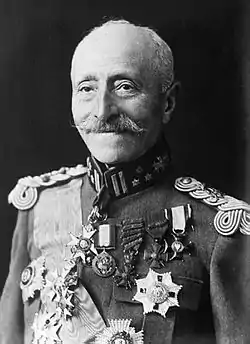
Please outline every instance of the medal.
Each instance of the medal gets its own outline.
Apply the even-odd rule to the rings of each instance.
[[[178,236],[172,233],[173,241],[171,245],[172,254],[170,256],[169,261],[171,261],[175,259],[182,260],[184,261],[183,256],[183,254],[186,254],[191,255],[194,250],[194,246],[193,242],[189,241],[186,244],[186,236]]]
[[[121,232],[121,244],[123,249],[124,255],[124,265],[122,270],[117,270],[114,279],[115,282],[118,287],[124,287],[130,290],[135,283],[135,279],[138,277],[135,270],[135,261],[141,244],[143,240],[144,224],[142,220],[131,220],[129,221],[123,222],[123,226]]]
[[[103,249],[110,250],[115,249],[115,225],[112,219],[109,219],[103,223],[99,224],[98,229],[94,237],[94,247],[97,249]]]
[[[66,319],[72,316],[72,312],[74,308],[73,300],[74,296],[74,292],[78,285],[78,278],[76,269],[76,265],[73,265],[73,261],[67,261],[65,266],[59,274],[57,269],[50,273],[50,276],[46,276],[46,283],[43,290],[41,292],[41,301],[45,303],[49,302],[54,304],[59,315],[61,315]]]
[[[92,267],[94,271],[98,276],[103,277],[108,277],[112,275],[115,271],[116,267],[116,264],[114,258],[104,250],[101,253],[96,256],[95,257],[92,262]]]
[[[150,268],[159,268],[164,267],[165,264],[168,260],[168,252],[167,254],[168,245],[166,240],[164,240],[164,247],[161,245],[155,240],[154,242],[149,249],[144,251],[144,258],[147,263],[148,263]]]
[[[132,320],[122,319],[116,319],[114,320],[108,320],[109,324],[109,326],[104,329],[102,333],[98,334],[94,343],[97,344],[143,344],[143,332],[142,330],[136,333],[134,328],[129,326]]]
[[[138,276],[135,270],[134,263],[134,254],[135,253],[131,252],[130,253],[124,254],[124,266],[122,271],[121,271],[117,269],[114,277],[114,281],[118,287],[124,287],[127,289],[132,289],[132,286],[135,285],[135,279],[139,277]]]
[[[21,275],[20,287],[22,291],[22,294],[23,302],[26,302],[29,298],[33,298],[35,296],[35,292],[40,290],[44,287],[45,283],[45,279],[44,277],[46,269],[45,268],[45,258],[42,256],[32,261],[23,271]]]
[[[151,312],[156,312],[165,317],[167,312],[170,307],[179,306],[177,297],[180,290],[183,286],[175,284],[172,280],[171,274],[170,272],[159,274],[150,269],[146,278],[136,280],[137,286],[137,292],[133,299],[137,301],[142,303],[144,315]]]
[[[96,231],[92,226],[82,226],[82,234],[76,235],[72,234],[74,233],[69,233],[71,238],[71,241],[65,246],[69,246],[71,248],[72,258],[75,259],[80,258],[82,261],[84,265],[91,265],[93,259],[97,252],[94,246],[94,243],[92,238]]]
[[[169,246],[169,261],[176,259],[183,260],[183,254],[191,255],[194,249],[194,245],[191,241],[187,241],[187,229],[189,228],[193,229],[191,221],[191,215],[192,213],[191,206],[188,204],[184,206],[179,206],[169,209],[165,209],[165,215],[171,224],[172,229],[171,232],[171,236]]]
[[[116,267],[116,263],[114,259],[107,251],[108,250],[115,249],[115,226],[111,218],[106,223],[102,223],[98,226],[98,230],[94,237],[94,245],[96,250],[102,250],[102,252],[96,255],[92,262],[92,267],[94,272],[99,276],[104,277],[108,277],[112,275],[115,271]]]
[[[44,313],[35,313],[34,321],[32,327],[33,332],[34,330],[32,344],[43,343],[47,343],[49,344],[61,342],[61,341],[58,335],[59,329],[61,328],[62,324],[56,313],[48,312],[45,311]]]
[[[158,221],[149,225],[146,231],[146,232],[153,240],[153,242],[150,247],[146,248],[144,251],[144,258],[145,260],[148,264],[150,268],[153,268],[158,269],[164,267],[166,262],[168,261],[168,244],[166,239],[164,238],[167,231],[169,227],[169,222],[166,218],[164,221]]]

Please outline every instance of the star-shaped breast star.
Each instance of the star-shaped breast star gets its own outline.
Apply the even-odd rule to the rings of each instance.
[[[137,288],[137,292],[133,299],[143,304],[144,315],[151,312],[156,312],[165,317],[167,312],[169,308],[175,306],[179,307],[179,303],[177,297],[180,290],[183,286],[175,284],[172,280],[171,273],[169,272],[161,274],[157,273],[151,269],[150,269],[146,278],[136,280]]]
[[[101,333],[97,334],[95,342],[95,344],[106,344],[115,343],[138,344],[142,344],[144,343],[143,339],[144,335],[143,334],[143,330],[136,332],[134,327],[131,327],[130,324],[132,320],[130,319],[110,319],[112,320],[108,320],[109,324],[109,327],[106,327]]]
[[[33,298],[35,296],[35,292],[43,289],[45,283],[45,279],[44,276],[46,271],[45,266],[45,258],[42,256],[32,261],[23,271],[21,276],[20,287],[22,290],[22,294],[23,302],[26,302],[29,298]]]

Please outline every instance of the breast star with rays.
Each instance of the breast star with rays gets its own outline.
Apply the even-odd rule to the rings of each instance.
[[[135,331],[135,328],[130,326],[132,320],[130,319],[113,319],[109,320],[108,318],[109,326],[104,329],[100,334],[97,334],[96,339],[94,343],[97,344],[120,344],[118,343],[125,344],[143,344],[143,339],[144,335],[142,330],[138,332]]]
[[[44,287],[45,281],[45,280],[44,276],[46,271],[45,266],[45,258],[42,256],[32,261],[23,271],[21,275],[20,287],[22,291],[22,294],[23,302],[25,302],[29,299],[30,299],[34,298],[35,294],[36,291],[40,291]]]
[[[146,314],[152,312],[156,312],[165,317],[167,312],[169,308],[175,306],[179,307],[179,303],[177,298],[178,294],[182,287],[183,286],[175,284],[172,280],[171,273],[169,272],[161,274],[157,273],[151,269],[149,269],[148,275],[144,278],[136,280],[137,288],[137,292],[133,299],[143,304],[143,313]]]

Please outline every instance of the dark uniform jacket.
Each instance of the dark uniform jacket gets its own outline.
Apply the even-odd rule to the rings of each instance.
[[[9,274],[2,295],[0,307],[0,344],[61,343],[65,344],[82,343],[141,343],[168,344],[194,343],[209,344],[250,343],[250,207],[245,203],[224,195],[192,178],[176,178],[168,165],[167,156],[157,148],[136,162],[103,171],[103,167],[92,158],[88,162],[88,167],[65,168],[39,177],[28,177],[21,179],[8,198],[19,210],[16,228],[14,233]]]

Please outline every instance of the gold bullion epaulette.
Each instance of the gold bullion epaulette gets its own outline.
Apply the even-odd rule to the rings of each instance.
[[[203,202],[208,205],[213,206],[217,209],[217,213],[214,219],[214,226],[218,233],[222,235],[227,236],[234,234],[238,230],[243,234],[250,235],[250,205],[243,201],[237,199],[233,197],[226,195],[215,189],[210,187],[206,187],[204,183],[202,183],[191,177],[183,177],[176,179],[175,184],[176,189],[182,192],[186,192],[192,197]]]
[[[18,182],[12,191],[8,194],[8,203],[11,204],[12,203],[17,209],[22,210],[27,210],[32,208],[36,204],[38,197],[38,190],[41,191],[46,188],[55,186],[63,184],[68,182],[73,179],[77,178],[87,173],[87,168],[80,164],[75,167],[63,167],[57,170],[43,174],[39,176],[35,176],[33,177],[29,176],[19,179]]]

